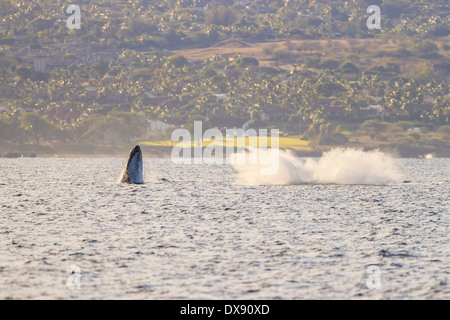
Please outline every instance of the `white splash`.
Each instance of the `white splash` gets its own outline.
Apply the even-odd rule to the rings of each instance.
[[[275,158],[270,152],[266,154],[263,160],[264,153],[259,154],[259,162],[255,164],[240,164],[232,163],[237,173],[236,183],[246,185],[279,185],[313,183],[346,184],[367,184],[382,185],[399,182],[401,177],[396,164],[393,158],[386,154],[377,150],[367,152],[360,150],[338,148],[325,153],[321,158],[317,159],[312,158],[302,159],[298,158],[289,151],[279,150]],[[273,161],[278,161],[278,171],[271,175],[261,175],[261,168],[266,166]]]

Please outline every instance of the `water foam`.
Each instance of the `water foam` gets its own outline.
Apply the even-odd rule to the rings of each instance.
[[[340,184],[365,184],[382,185],[399,182],[401,179],[396,163],[392,157],[378,150],[371,151],[337,148],[323,154],[322,158],[316,159],[313,158],[301,159],[297,157],[289,151],[281,150],[271,153],[270,151],[258,153],[258,161],[254,164],[247,163],[243,164],[233,163],[233,166],[237,173],[236,183],[246,185],[279,185],[298,184],[317,183]],[[273,165],[273,161],[278,161],[278,169],[276,173],[268,175],[261,174],[261,169],[269,165]],[[257,152],[254,149],[248,152]]]

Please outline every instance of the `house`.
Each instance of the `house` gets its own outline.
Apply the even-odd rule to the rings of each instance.
[[[167,128],[174,127],[173,125],[166,122],[164,122],[160,120],[147,120],[148,126],[149,124],[148,131],[148,138],[157,134],[157,133],[164,132]]]
[[[392,18],[391,20],[391,24],[393,28],[397,27],[398,25],[402,23],[402,19],[400,18]]]
[[[66,116],[65,121],[69,123],[73,123],[77,121],[79,118],[85,114],[85,112],[80,111],[70,110]]]
[[[179,97],[181,103],[184,104],[188,103],[190,101],[194,98],[194,95],[183,95]]]
[[[113,77],[107,76],[103,77],[103,78],[101,82],[104,84],[118,84],[124,82],[121,79]]]
[[[377,118],[378,114],[377,110],[368,108],[366,109],[362,109],[362,107],[358,113],[359,116],[364,120],[374,119]]]
[[[54,110],[46,111],[44,115],[48,120],[52,120],[54,119],[62,121],[64,121],[71,124],[74,123],[82,116],[84,112],[70,109],[69,110],[65,109],[62,109],[58,110]]]
[[[374,110],[378,112],[381,112],[382,108],[382,106],[378,104],[379,105],[370,105],[364,108],[360,108],[360,110]]]
[[[7,85],[0,85],[0,98],[18,98],[18,89],[15,87]]]
[[[377,92],[377,90],[378,89],[374,88],[367,87],[362,89],[362,93],[367,96],[375,97]]]
[[[32,98],[35,99],[40,99],[47,100],[49,97],[49,95],[47,91],[41,90],[36,90],[32,92]]]
[[[238,119],[230,117],[218,117],[216,118],[211,118],[210,121],[209,121],[212,127],[216,127],[219,129],[242,129],[246,130],[248,129],[251,122],[251,120],[247,119]]]
[[[142,99],[142,103],[145,105],[160,105],[170,99],[169,97],[163,96],[164,97],[154,95],[146,91],[144,93],[144,98]]]
[[[220,105],[229,100],[229,98],[227,94],[211,94],[208,98],[209,101],[214,102],[215,102]]]
[[[326,107],[330,107],[332,103],[333,102],[338,99],[334,98],[320,98],[322,99],[318,99],[317,104],[320,106]]]
[[[375,105],[370,105],[366,107],[360,108],[358,115],[364,120],[374,119],[380,117],[383,122],[385,117],[389,117],[389,113],[382,112],[382,106],[379,104]]]
[[[51,96],[51,99],[54,101],[58,100],[62,100],[66,97],[67,97],[70,92],[70,88],[56,88],[53,92]]]
[[[117,104],[124,103],[128,103],[128,98],[124,93],[120,93],[113,91],[109,91],[100,96],[100,100],[102,103]]]
[[[44,72],[48,69],[47,68],[48,57],[44,55],[38,55],[34,57],[34,71],[37,72]]]
[[[184,121],[180,119],[173,117],[167,117],[169,118],[165,118],[164,121],[166,123],[169,125],[174,126],[180,126],[182,127],[184,123]]]
[[[326,106],[324,109],[324,113],[331,119],[339,119],[343,118],[347,115],[347,111],[345,108],[341,107],[330,106]]]
[[[63,13],[55,13],[53,17],[57,20],[65,20],[69,17],[67,16],[65,16],[67,15]]]
[[[97,97],[98,89],[97,87],[93,87],[89,86],[91,87],[86,87],[85,90],[87,95],[91,98],[95,98]]]
[[[264,108],[260,113],[260,120],[265,121],[271,121],[276,122],[281,121],[283,116],[283,112],[279,111],[281,110],[277,108]]]
[[[80,86],[84,84],[85,83],[87,83],[88,79],[82,78],[76,78],[72,80],[73,84],[76,86]]]

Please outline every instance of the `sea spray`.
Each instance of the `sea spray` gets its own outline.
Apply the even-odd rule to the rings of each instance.
[[[382,152],[377,150],[365,152],[361,150],[337,148],[323,154],[323,157],[317,159],[313,158],[301,159],[297,157],[289,151],[278,150],[276,158],[273,152],[259,153],[259,161],[255,164],[246,163],[242,164],[232,163],[237,173],[236,183],[244,185],[280,185],[297,184],[318,183],[341,184],[368,184],[381,185],[398,182],[401,178],[394,159],[388,155]],[[278,161],[278,171],[271,175],[260,175],[261,167],[270,165],[269,162]],[[256,150],[249,150],[250,153]]]

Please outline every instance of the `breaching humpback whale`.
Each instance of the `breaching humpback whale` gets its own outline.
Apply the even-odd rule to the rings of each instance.
[[[143,161],[142,154],[141,150],[139,146],[135,146],[131,151],[127,162],[123,170],[122,174],[120,178],[120,182],[124,183],[139,184],[144,184],[143,173]]]

